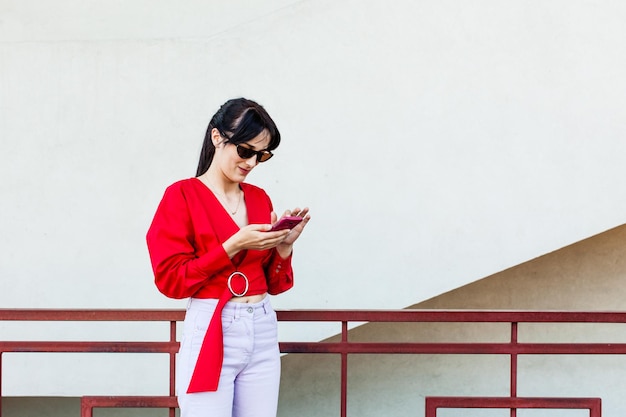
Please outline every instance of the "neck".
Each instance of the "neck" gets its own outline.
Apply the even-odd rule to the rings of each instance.
[[[199,179],[205,183],[208,187],[217,192],[225,196],[239,194],[240,190],[239,183],[233,182],[226,179],[220,173],[213,172],[209,169],[206,173],[200,176]]]

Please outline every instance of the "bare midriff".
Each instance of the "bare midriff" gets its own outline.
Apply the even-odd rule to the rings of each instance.
[[[260,302],[266,297],[267,293],[255,295],[239,297],[234,297],[229,300],[230,302],[247,303],[256,303]]]

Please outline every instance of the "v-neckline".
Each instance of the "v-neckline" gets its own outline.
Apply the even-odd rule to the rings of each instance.
[[[192,177],[199,182],[202,186],[211,196],[217,204],[222,210],[223,215],[230,220],[231,224],[236,227],[237,230],[240,230],[241,228],[230,214],[226,207],[222,203],[219,199],[215,192],[203,181],[198,177]],[[247,224],[250,224],[249,215],[247,208],[245,187],[241,182],[238,186],[243,193],[242,197],[244,206],[246,206],[246,209],[248,220]]]

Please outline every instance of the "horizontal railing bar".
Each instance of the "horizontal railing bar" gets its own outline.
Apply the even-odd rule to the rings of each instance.
[[[608,343],[538,343],[532,344],[528,343],[516,344],[512,353],[525,354],[611,354],[626,354],[626,344]]]
[[[96,407],[101,406],[125,408],[151,407],[158,408],[178,408],[177,398],[173,396],[89,396],[85,396],[81,398],[81,402],[84,407]]]
[[[454,397],[426,397],[425,400],[428,406],[439,408],[539,408],[577,409],[588,408],[601,407],[601,398],[575,397],[568,398],[558,397]]]
[[[403,310],[277,310],[279,321],[322,321],[335,322],[339,321],[356,322],[501,322],[531,322],[544,323],[549,322],[596,323],[626,323],[626,312],[610,311],[585,312],[567,311],[521,311],[499,310],[424,310],[407,309]]]
[[[523,344],[501,343],[407,343],[401,342],[395,343],[325,342],[280,342],[280,351],[284,353],[313,353],[384,354],[413,354],[417,353],[428,354],[626,354],[626,344],[598,343],[527,343]],[[67,341],[63,342],[55,341],[0,341],[0,352],[104,352],[151,353],[176,353],[180,342],[75,342]]]
[[[329,353],[338,354],[342,353],[357,354],[487,354],[626,354],[626,344],[598,343],[544,343],[528,344],[500,343],[397,343],[393,342],[387,343],[331,342],[280,342],[280,351],[284,353]]]
[[[610,311],[581,312],[571,311],[522,311],[500,310],[426,310],[407,309],[403,310],[277,310],[279,321],[363,322],[498,322],[575,323],[626,323],[626,312]],[[81,309],[0,309],[0,321],[183,321],[186,310],[143,310],[97,309],[93,310]]]
[[[60,309],[0,309],[0,320],[11,321],[180,321],[184,320],[185,310],[116,310],[104,309],[100,310],[72,309],[58,310]]]
[[[6,353],[9,352],[15,353],[34,352],[71,352],[75,353],[84,352],[97,352],[104,353],[108,352],[123,353],[177,353],[179,346],[179,342],[112,342],[114,341],[100,342],[46,341],[0,341],[0,352]]]

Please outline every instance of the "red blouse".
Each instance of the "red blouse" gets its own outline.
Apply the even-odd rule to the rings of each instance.
[[[189,297],[204,298],[220,298],[226,287],[228,278],[235,271],[243,272],[250,282],[247,295],[263,294],[268,291],[267,280],[293,281],[291,256],[283,260],[276,250],[249,250],[238,253],[231,261],[221,245],[240,229],[207,186],[196,178],[189,178],[175,183],[166,189],[147,234],[147,242],[157,287],[167,297],[180,299]],[[273,207],[270,198],[261,188],[245,183],[241,183],[250,224],[270,224]]]

